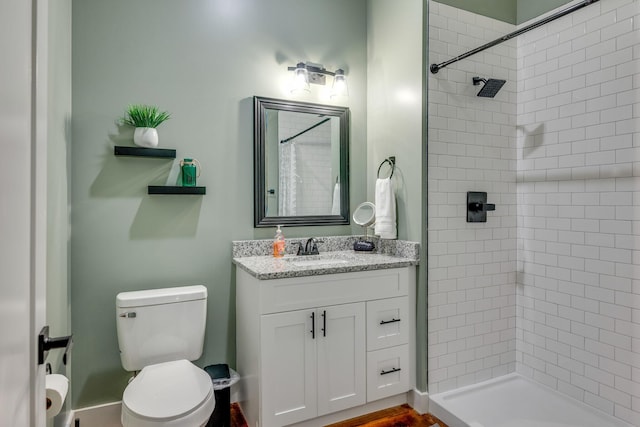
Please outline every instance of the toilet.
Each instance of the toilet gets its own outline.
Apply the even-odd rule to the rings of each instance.
[[[125,389],[122,400],[121,422],[124,427],[201,427],[206,425],[215,407],[215,398],[211,379],[205,371],[191,363],[202,355],[206,318],[207,290],[204,286],[198,285],[118,293],[116,298],[117,332],[122,365],[126,371],[138,372]]]

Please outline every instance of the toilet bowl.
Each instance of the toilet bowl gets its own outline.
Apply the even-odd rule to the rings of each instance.
[[[123,426],[132,427],[184,427],[189,426],[200,427],[206,424],[215,406],[215,399],[211,379],[207,373],[186,360],[180,360],[147,366],[131,381],[125,390],[123,397],[121,419]]]
[[[202,356],[206,318],[207,289],[202,285],[177,287],[118,293],[116,300],[116,311],[118,342],[122,364],[125,370],[137,373],[126,387],[122,401],[121,420],[123,427],[201,427],[206,425],[215,407],[215,397],[211,377],[203,370],[190,362]]]

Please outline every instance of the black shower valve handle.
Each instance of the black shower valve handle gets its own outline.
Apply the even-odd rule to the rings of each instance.
[[[476,202],[470,202],[468,206],[468,210],[472,212],[480,212],[495,211],[495,204],[484,203]]]
[[[495,204],[487,203],[487,192],[467,192],[467,222],[487,222],[487,211],[495,211],[496,207]]]
[[[483,204],[479,202],[472,202],[468,204],[468,210],[472,212],[477,212],[482,211],[482,208]]]

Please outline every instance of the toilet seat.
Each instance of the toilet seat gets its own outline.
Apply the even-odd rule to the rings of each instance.
[[[207,421],[215,406],[215,401],[211,379],[207,373],[186,360],[179,360],[147,366],[132,380],[124,391],[122,409],[122,423],[126,426],[199,426]]]

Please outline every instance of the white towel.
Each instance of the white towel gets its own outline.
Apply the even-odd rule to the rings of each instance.
[[[333,194],[332,207],[331,214],[334,215],[340,215],[341,211],[340,202],[340,183],[336,183],[334,189]]]
[[[375,234],[384,239],[397,239],[396,208],[396,204],[395,195],[392,182],[390,178],[384,179],[377,179],[376,183],[375,192],[376,219],[375,222]]]

